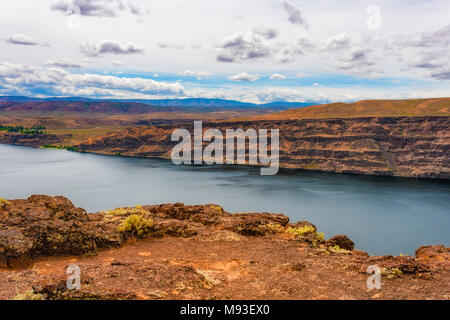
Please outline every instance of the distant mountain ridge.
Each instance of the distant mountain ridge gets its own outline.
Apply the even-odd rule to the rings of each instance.
[[[223,110],[231,109],[264,108],[275,110],[284,110],[294,108],[300,108],[308,106],[321,104],[317,102],[284,102],[284,101],[261,104],[252,103],[233,100],[220,99],[198,98],[168,99],[94,99],[79,97],[61,97],[37,98],[22,96],[0,96],[0,103],[14,102],[19,103],[46,102],[101,102],[124,103],[137,103],[159,107],[188,107],[219,108]]]

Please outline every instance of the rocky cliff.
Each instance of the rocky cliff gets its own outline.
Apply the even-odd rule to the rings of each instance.
[[[344,173],[446,179],[450,179],[450,117],[401,117],[377,118],[294,120],[270,121],[215,122],[203,123],[203,129],[218,128],[224,132],[226,128],[260,129],[276,128],[280,130],[280,163],[281,167]],[[192,124],[174,123],[169,125],[133,128],[110,134],[83,142],[78,147],[84,151],[135,156],[169,158],[171,149],[177,143],[171,142],[171,134],[175,128],[185,128],[193,132]]]
[[[417,250],[415,258],[407,256],[387,256],[371,257],[366,253],[354,249],[354,243],[343,234],[326,240],[313,224],[305,221],[290,223],[287,215],[268,213],[245,213],[231,214],[214,204],[188,206],[181,203],[120,208],[111,211],[88,214],[82,208],[76,208],[67,198],[36,195],[26,199],[10,200],[0,199],[0,299],[17,299],[450,299],[450,249],[440,245],[422,247]],[[381,273],[381,290],[369,290],[366,285],[368,277],[367,267],[377,265]],[[79,267],[81,277],[79,289],[71,290],[67,287],[67,266]]]
[[[280,167],[341,173],[446,179],[450,179],[450,117],[438,116],[418,117],[382,117],[330,119],[267,120],[249,121],[203,122],[203,129],[216,128],[225,133],[225,129],[280,129]],[[36,147],[52,144],[74,145],[79,151],[128,156],[170,158],[170,152],[177,143],[171,141],[172,132],[178,128],[186,128],[193,134],[193,121],[169,120],[160,124],[155,123],[110,131],[96,131],[90,136],[88,131],[77,137],[66,134],[47,134],[31,135],[0,132],[0,143],[32,146]]]

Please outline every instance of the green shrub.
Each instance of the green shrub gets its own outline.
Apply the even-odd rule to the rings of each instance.
[[[141,205],[136,205],[136,207],[132,208],[131,207],[123,208],[118,208],[108,211],[102,213],[106,215],[119,216],[125,216],[129,215],[136,214],[142,215],[149,214],[149,212],[145,210],[143,210]]]
[[[305,226],[293,227],[288,227],[286,230],[287,233],[299,239],[304,240],[310,243],[315,247],[318,247],[324,240],[324,234],[323,232],[319,233],[318,234],[314,226],[308,225],[303,225]]]
[[[335,253],[348,253],[351,251],[343,249],[338,246],[340,245],[337,245],[333,246],[327,247],[329,248],[327,249]]]
[[[12,299],[13,300],[44,300],[44,298],[41,294],[37,294],[32,290],[27,291],[23,293],[19,293],[16,289],[16,293]]]
[[[142,215],[136,214],[132,214],[120,223],[117,229],[120,232],[124,234],[133,236],[138,237],[142,237],[146,235],[152,231],[154,224],[152,219],[145,219]]]
[[[5,199],[1,198],[0,199],[0,209],[1,209],[5,206],[11,203],[11,202]]]
[[[398,268],[382,268],[381,271],[381,275],[383,275],[387,277],[387,279],[394,279],[402,275],[404,273]]]
[[[260,226],[261,229],[265,232],[271,234],[283,233],[285,232],[285,228],[282,225],[278,224],[268,223],[270,224],[265,224]]]
[[[296,227],[297,228],[289,227],[286,231],[287,233],[296,236],[301,237],[307,234],[308,233],[315,233],[316,231],[314,227],[313,226],[305,225],[306,226]]]

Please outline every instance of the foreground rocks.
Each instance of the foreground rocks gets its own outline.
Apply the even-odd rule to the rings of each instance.
[[[116,209],[111,211],[88,214],[83,209],[77,208],[66,198],[36,195],[24,200],[0,200],[0,285],[0,298],[41,299],[303,299],[412,299],[416,298],[449,299],[450,281],[450,249],[441,245],[422,247],[417,250],[416,257],[394,256],[371,257],[365,252],[354,250],[354,243],[344,235],[335,236],[326,241],[314,225],[306,221],[290,223],[288,217],[280,214],[262,213],[248,213],[230,214],[217,205],[186,206],[181,203]],[[367,266],[376,265],[381,269],[382,290],[367,290]],[[81,290],[68,290],[66,269],[70,265],[77,265],[81,271]]]

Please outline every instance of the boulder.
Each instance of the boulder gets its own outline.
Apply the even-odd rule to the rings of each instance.
[[[31,263],[31,250],[33,247],[33,241],[25,237],[20,231],[21,230],[10,228],[12,229],[0,230],[0,267],[6,268],[25,267]]]
[[[269,225],[278,225],[284,227],[289,223],[289,218],[283,214],[257,213],[242,213],[238,214],[234,214],[228,221],[224,220],[224,225],[225,229],[238,233],[245,236],[262,236],[268,233],[266,226]]]
[[[345,235],[337,235],[331,238],[326,242],[326,246],[329,247],[339,246],[342,249],[352,251],[354,248],[354,242],[351,240]]]
[[[434,245],[432,246],[422,246],[415,251],[416,260],[428,266],[432,269],[443,269],[450,270],[450,248],[446,247],[443,245]]]
[[[400,270],[403,274],[416,274],[431,271],[428,267],[409,256],[397,256],[388,255],[384,256],[378,256],[370,257],[367,261],[369,265],[376,265],[380,267],[380,268],[384,268],[388,270],[396,269]]]

